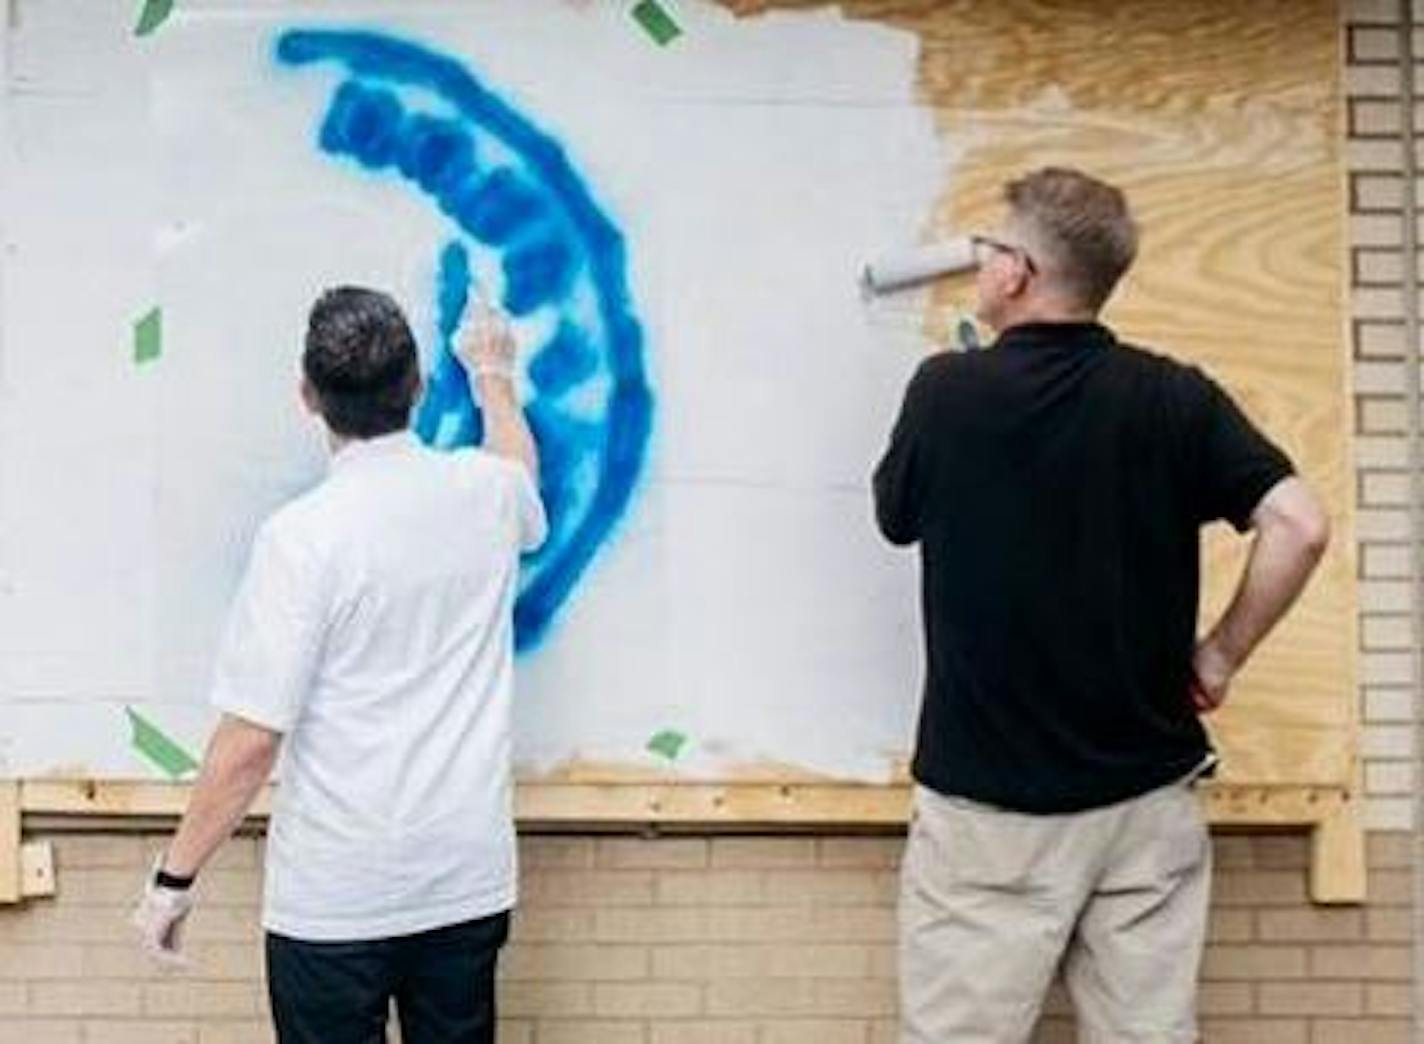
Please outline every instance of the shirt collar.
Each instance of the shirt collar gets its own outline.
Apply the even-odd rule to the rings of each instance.
[[[1116,343],[1115,337],[1107,327],[1095,321],[1067,321],[1063,322],[1030,322],[1010,327],[1001,332],[995,347],[1032,348],[1048,346],[1093,348],[1110,346]]]
[[[415,450],[420,444],[413,432],[408,429],[366,439],[353,438],[347,441],[331,458],[330,469],[333,473],[364,460],[388,457]]]

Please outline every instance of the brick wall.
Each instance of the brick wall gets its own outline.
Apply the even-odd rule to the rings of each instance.
[[[522,846],[524,905],[502,968],[503,1044],[891,1044],[895,1040],[894,899],[900,837],[640,838],[526,837]],[[268,1041],[256,922],[261,843],[253,838],[233,843],[205,879],[202,904],[190,928],[196,970],[177,976],[153,973],[135,956],[123,924],[136,884],[161,838],[55,835],[62,885],[57,900],[0,916],[0,1042],[109,1044],[233,1044]],[[1410,843],[1405,835],[1378,835],[1371,840],[1371,903],[1366,909],[1316,909],[1305,898],[1306,845],[1301,837],[1218,837],[1216,899],[1201,997],[1207,1041],[1216,1044],[1402,1044],[1410,1040],[1411,904]],[[1038,1040],[1043,1044],[1072,1040],[1065,1002],[1055,994]]]
[[[1216,896],[1201,998],[1208,1044],[1390,1044],[1412,1040],[1415,787],[1418,664],[1413,569],[1420,547],[1411,477],[1411,433],[1417,433],[1418,342],[1410,337],[1404,300],[1419,288],[1407,261],[1406,113],[1424,130],[1424,108],[1402,104],[1406,55],[1424,56],[1424,1],[1405,19],[1399,0],[1347,0],[1342,10],[1349,118],[1352,295],[1363,653],[1360,685],[1369,826],[1370,903],[1359,909],[1319,909],[1305,901],[1306,842],[1294,836],[1217,837]],[[523,841],[525,903],[503,968],[504,1044],[890,1044],[894,1039],[894,888],[901,839],[844,837],[672,839],[534,837]],[[246,838],[231,845],[205,880],[203,905],[191,928],[197,970],[167,978],[146,970],[128,943],[122,918],[157,838],[111,835],[54,835],[62,878],[58,899],[0,914],[0,1043],[217,1044],[267,1040],[256,919],[261,841]],[[1044,1044],[1073,1039],[1063,999],[1054,995],[1038,1039]]]

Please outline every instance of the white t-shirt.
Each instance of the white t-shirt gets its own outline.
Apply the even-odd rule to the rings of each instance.
[[[326,481],[276,512],[260,529],[217,661],[212,701],[219,709],[286,735],[267,847],[263,926],[271,932],[307,941],[355,941],[416,933],[508,910],[516,900],[516,874],[510,762],[513,655],[512,615],[520,553],[542,543],[548,526],[532,479],[523,467],[479,450],[436,454],[405,432],[349,443],[336,455]]]

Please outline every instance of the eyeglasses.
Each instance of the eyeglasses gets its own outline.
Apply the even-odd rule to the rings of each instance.
[[[1037,275],[1039,270],[1031,255],[1023,248],[989,236],[975,234],[969,237],[974,248],[976,260],[980,265],[987,264],[986,251],[1007,254],[1021,258],[1029,275]]]

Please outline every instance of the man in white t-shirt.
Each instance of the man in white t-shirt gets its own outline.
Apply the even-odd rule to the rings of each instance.
[[[538,547],[548,528],[536,486],[537,452],[513,388],[514,342],[504,319],[483,308],[460,342],[460,352],[484,413],[484,448],[445,454],[425,449],[407,429],[421,386],[415,342],[400,309],[383,293],[348,287],[326,291],[312,308],[303,358],[302,399],[324,421],[333,453],[330,473],[320,485],[283,507],[261,526],[217,661],[212,702],[222,712],[186,815],[146,887],[134,920],[146,948],[162,961],[181,962],[181,932],[198,872],[241,821],[283,755],[268,839],[263,922],[272,1013],[282,1044],[363,1044],[384,1041],[388,1010],[394,1000],[406,1044],[473,1044],[495,1040],[494,969],[517,892],[510,770],[513,607],[521,552]]]

